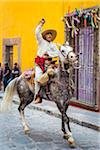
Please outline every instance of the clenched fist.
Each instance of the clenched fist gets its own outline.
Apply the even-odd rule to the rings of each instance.
[[[43,17],[40,22],[43,24],[45,23],[45,19]]]

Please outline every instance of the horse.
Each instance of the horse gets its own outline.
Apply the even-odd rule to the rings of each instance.
[[[69,106],[70,98],[72,98],[74,91],[74,84],[72,78],[73,70],[77,65],[75,64],[78,64],[78,58],[76,54],[74,53],[73,48],[69,46],[66,47],[62,45],[60,47],[60,54],[58,67],[56,75],[52,77],[50,77],[49,84],[49,95],[47,95],[46,100],[50,100],[56,103],[57,107],[61,114],[61,118],[62,122],[61,125],[61,129],[63,133],[63,137],[67,140],[69,145],[71,146],[75,145],[75,142],[73,137],[72,134],[69,122],[70,122],[69,118],[66,112],[67,112],[68,106]],[[30,129],[25,119],[24,112],[25,107],[33,101],[34,99],[35,92],[34,91],[34,78],[32,78],[33,82],[33,84],[30,84],[26,78],[23,78],[23,75],[20,75],[20,76],[14,79],[10,82],[6,88],[0,107],[0,111],[2,112],[11,109],[11,106],[13,98],[14,93],[16,90],[18,97],[19,95],[20,103],[18,109],[18,110],[20,114],[22,123],[24,130],[25,133],[29,133]],[[67,132],[65,126],[65,125],[67,124],[68,130]]]

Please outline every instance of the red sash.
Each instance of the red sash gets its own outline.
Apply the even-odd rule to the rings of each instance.
[[[44,65],[45,63],[45,58],[37,56],[35,59],[35,62],[38,66],[39,64],[39,66],[42,70],[44,73],[45,69]]]

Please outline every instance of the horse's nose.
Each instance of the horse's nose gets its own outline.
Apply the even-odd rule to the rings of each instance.
[[[77,57],[79,57],[78,53],[76,56]]]
[[[76,56],[79,56],[83,54],[80,52],[76,54],[78,55]]]
[[[78,60],[79,59],[79,55],[76,55],[76,59]]]
[[[79,58],[79,56],[83,54],[81,53],[77,53],[76,57],[77,57],[78,60]]]

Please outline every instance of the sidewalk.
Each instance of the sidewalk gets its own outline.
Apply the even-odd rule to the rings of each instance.
[[[69,106],[67,113],[70,118],[71,121],[80,125],[83,126],[99,131],[100,131],[100,113],[88,111],[88,110],[83,109],[71,106]],[[40,110],[38,111],[43,111],[48,114],[51,115],[52,115],[59,118],[61,117],[60,112],[58,110],[58,108],[57,108],[55,103],[53,102],[42,100],[44,101],[40,104],[35,104],[31,103],[28,107],[28,108],[33,109]],[[13,101],[16,104],[20,103],[19,102],[19,100],[17,96],[14,96]],[[4,93],[0,92],[0,98],[2,98],[3,94]]]

